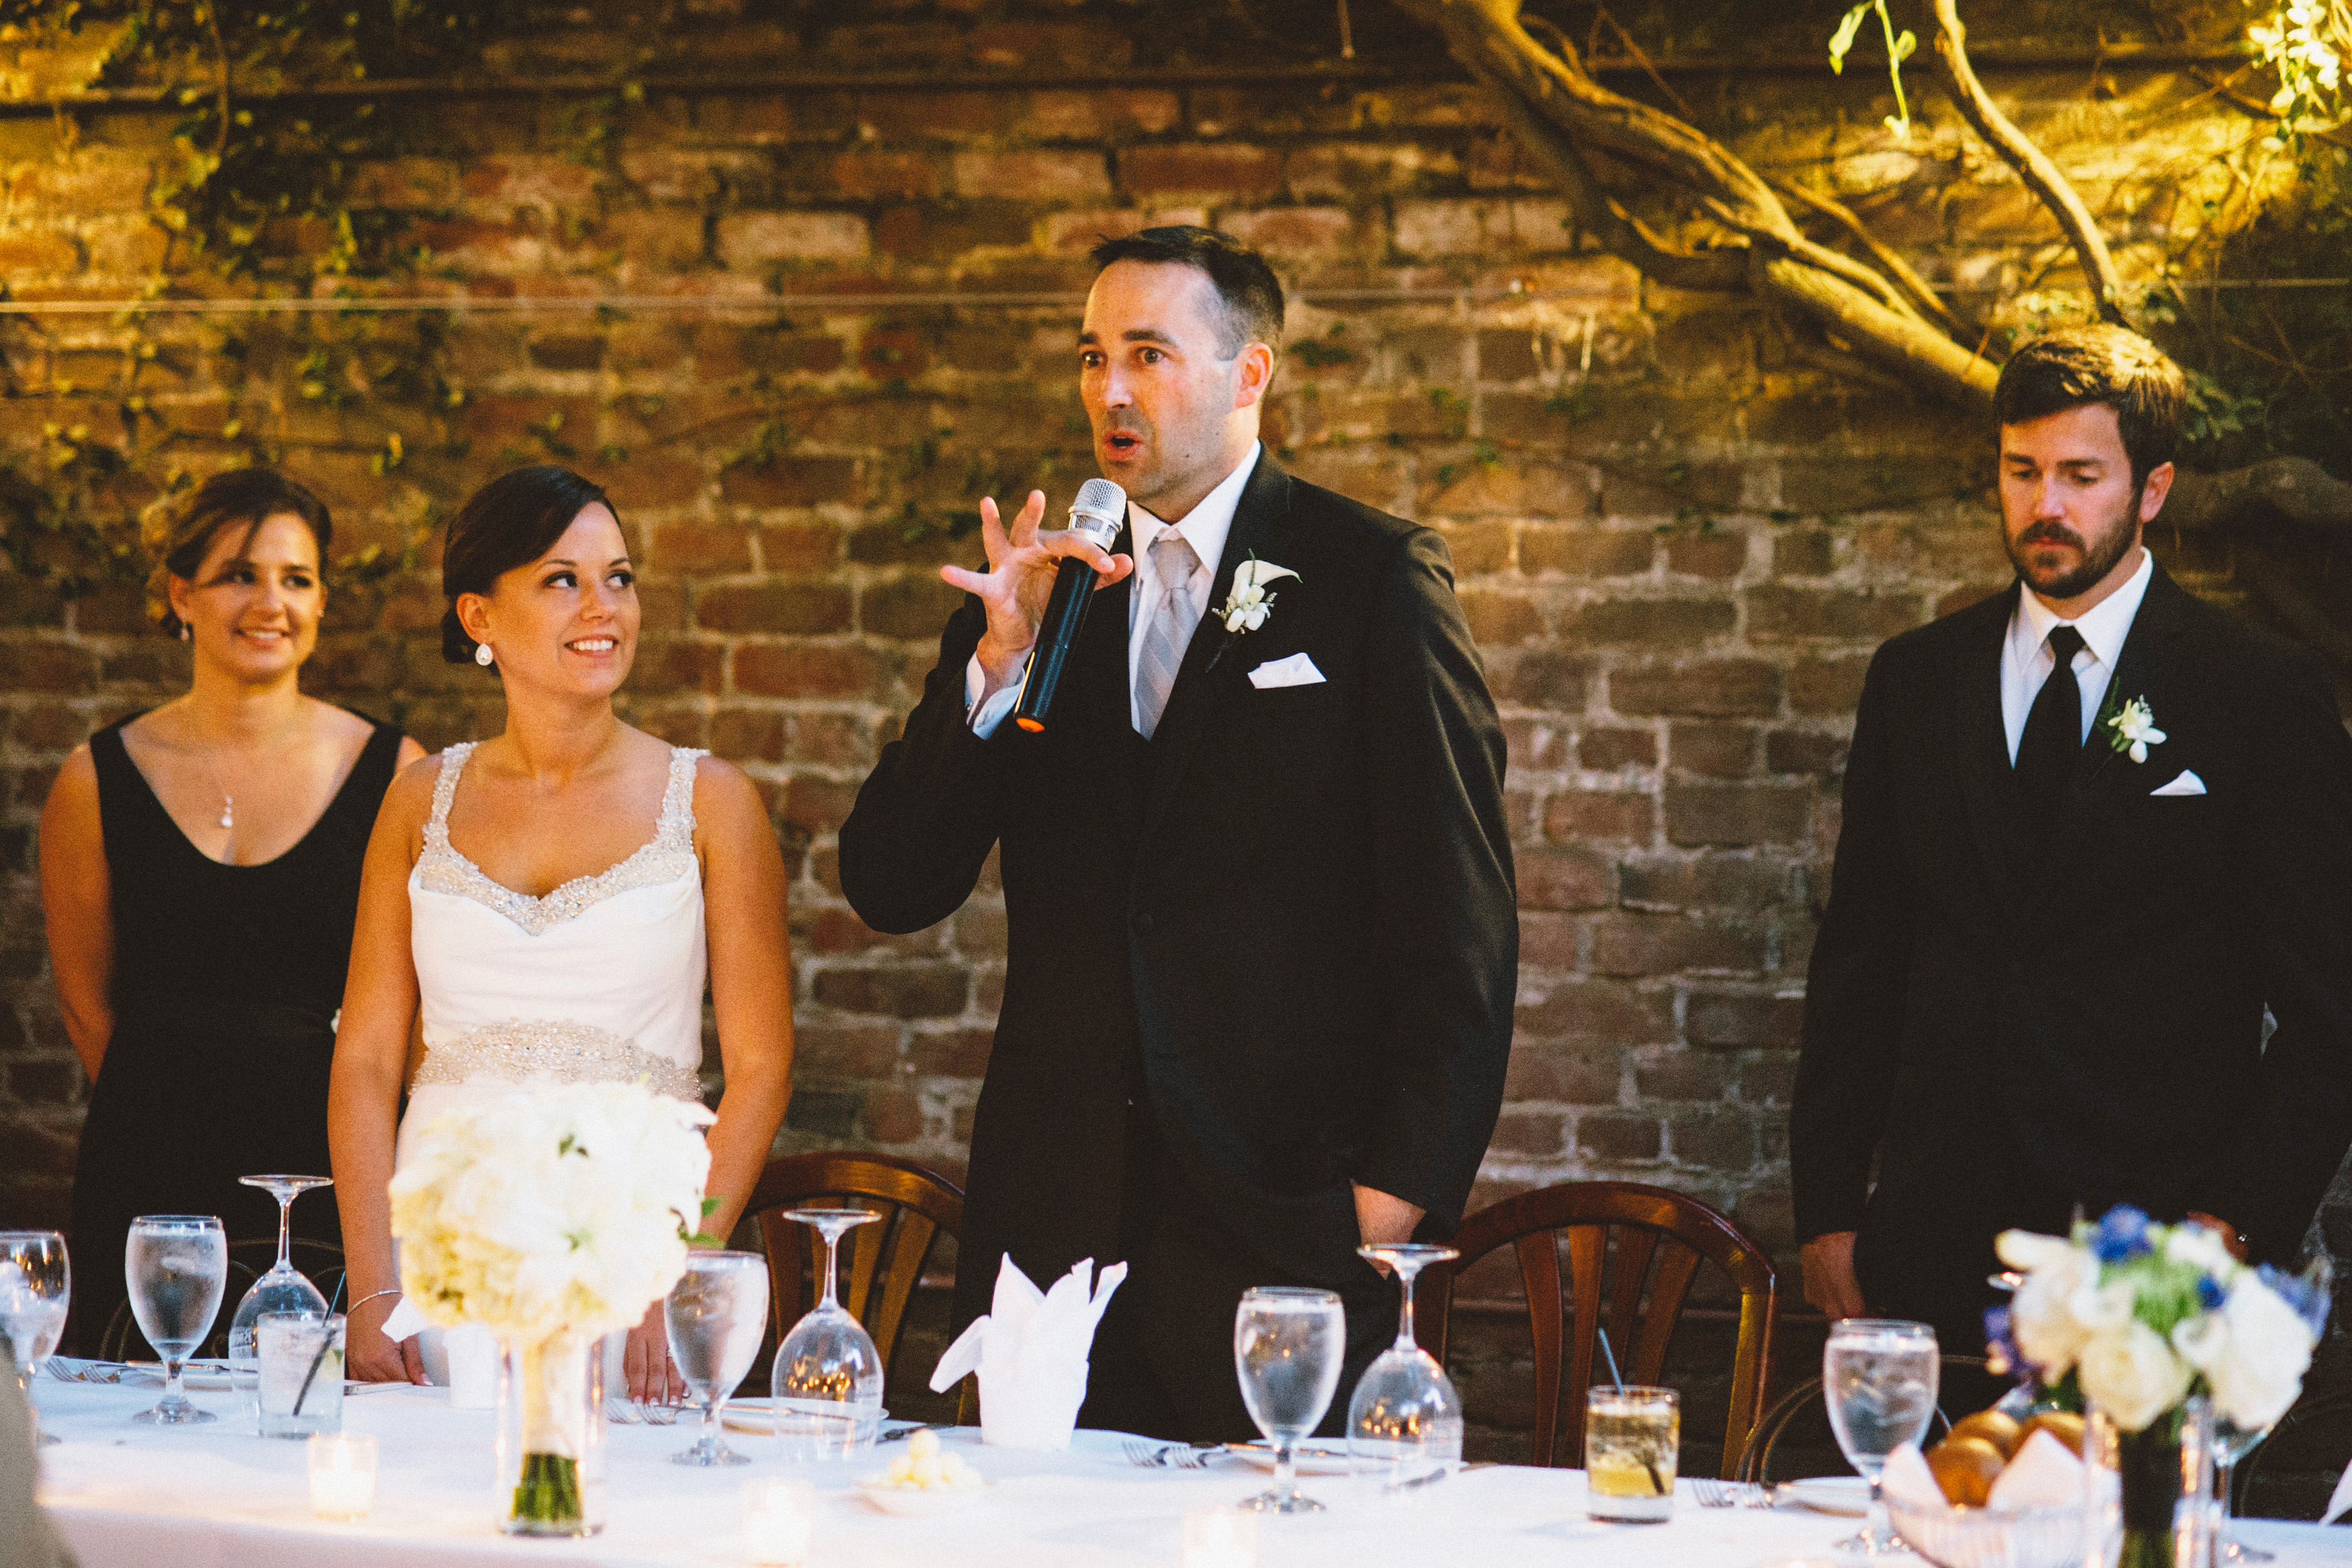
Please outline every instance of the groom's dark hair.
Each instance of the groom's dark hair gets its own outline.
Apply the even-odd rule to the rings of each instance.
[[[2092,404],[2114,409],[2137,491],[2155,467],[2175,460],[2187,408],[2185,381],[2179,367],[2147,339],[2126,330],[2104,323],[2058,328],[2021,346],[2001,368],[1993,397],[1998,422],[2007,426]]]
[[[1231,236],[1201,226],[1152,226],[1124,237],[1103,239],[1090,253],[1098,272],[1121,260],[1182,265],[1203,273],[1213,286],[1222,304],[1219,353],[1229,361],[1251,342],[1262,342],[1279,351],[1286,313],[1282,286],[1265,258]]]

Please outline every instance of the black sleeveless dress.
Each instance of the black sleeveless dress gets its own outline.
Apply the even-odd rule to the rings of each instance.
[[[130,1221],[152,1212],[219,1215],[230,1242],[277,1237],[277,1201],[237,1179],[257,1173],[331,1174],[326,1117],[333,1026],[344,990],[364,851],[402,744],[399,729],[379,723],[325,813],[297,845],[277,859],[254,866],[226,866],[201,853],[174,823],[128,754],[120,733],[125,720],[92,736],[114,928],[113,1030],[83,1124],[72,1200],[73,1337],[82,1355],[98,1354],[100,1338],[127,1295],[122,1260]],[[331,1188],[301,1195],[291,1209],[294,1236],[341,1244]],[[220,1310],[224,1324],[243,1293],[234,1272]],[[131,1353],[149,1353],[133,1326]]]

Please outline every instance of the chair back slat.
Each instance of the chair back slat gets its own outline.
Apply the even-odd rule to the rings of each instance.
[[[1606,1374],[1597,1355],[1597,1342],[1591,1327],[1601,1321],[1601,1289],[1608,1237],[1605,1226],[1579,1225],[1565,1227],[1566,1248],[1570,1261],[1573,1332],[1569,1352],[1570,1363],[1564,1391],[1553,1398],[1541,1420],[1540,1444],[1546,1455],[1539,1464],[1581,1465],[1584,1438],[1586,1389]],[[1529,1292],[1531,1313],[1538,1299]],[[1559,1433],[1558,1447],[1552,1447],[1553,1433]]]
[[[1593,1227],[1606,1235],[1614,1233],[1614,1278],[1610,1283],[1607,1325],[1612,1347],[1628,1381],[1647,1384],[1655,1373],[1641,1365],[1636,1351],[1635,1331],[1640,1320],[1640,1306],[1652,1257],[1657,1247],[1658,1233],[1641,1227]]]
[[[1533,1234],[1517,1239],[1517,1250],[1529,1301],[1546,1300],[1555,1304],[1555,1310],[1530,1314],[1535,1347],[1538,1410],[1558,1412],[1561,1398],[1561,1349],[1564,1328],[1557,1305],[1560,1298],[1559,1262],[1556,1240],[1549,1234]],[[1550,1465],[1550,1431],[1557,1422],[1546,1422],[1538,1434],[1538,1465]]]
[[[772,1318],[779,1341],[815,1302],[821,1290],[822,1243],[812,1227],[785,1217],[785,1210],[815,1206],[857,1207],[883,1216],[845,1233],[839,1247],[836,1288],[842,1305],[868,1330],[887,1367],[893,1359],[915,1288],[939,1236],[960,1234],[963,1203],[961,1190],[936,1171],[895,1157],[828,1152],[771,1161],[756,1185],[746,1208],[756,1223],[770,1263]]]
[[[1630,1182],[1563,1184],[1508,1198],[1468,1216],[1452,1241],[1461,1256],[1423,1273],[1422,1338],[1442,1360],[1448,1345],[1455,1285],[1463,1271],[1502,1245],[1514,1247],[1527,1291],[1537,1380],[1531,1458],[1538,1466],[1582,1462],[1585,1391],[1596,1381],[1595,1329],[1606,1322],[1628,1381],[1662,1382],[1667,1351],[1702,1260],[1723,1268],[1741,1294],[1739,1327],[1733,1360],[1732,1395],[1719,1473],[1732,1475],[1764,1404],[1779,1307],[1777,1274],[1768,1253],[1727,1216],[1687,1194]],[[1563,1244],[1570,1258],[1564,1300],[1559,1254]]]
[[[1664,1376],[1666,1354],[1702,1258],[1694,1250],[1670,1238],[1658,1247],[1654,1271],[1649,1286],[1647,1310],[1633,1345],[1633,1360],[1642,1383],[1656,1385]]]

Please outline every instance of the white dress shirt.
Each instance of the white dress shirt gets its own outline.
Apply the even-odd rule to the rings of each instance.
[[[1130,500],[1129,506],[1131,553],[1136,563],[1129,600],[1128,662],[1131,722],[1142,731],[1135,679],[1146,623],[1143,607],[1157,603],[1163,585],[1160,583],[1150,547],[1163,531],[1173,529],[1190,544],[1200,563],[1188,584],[1196,617],[1205,617],[1214,576],[1242,495],[1263,448],[1255,442],[1242,462],[1181,520],[1167,522]],[[991,737],[1018,700],[1018,680],[981,703],[987,676],[975,654],[966,668],[966,700],[973,731],[982,739]]]
[[[2074,622],[2064,622],[2028,587],[2022,585],[2003,647],[2000,667],[2001,706],[2009,756],[2013,767],[2031,708],[2055,664],[2048,641],[2051,632],[2061,625],[2073,625],[2085,645],[2075,656],[2073,668],[2080,689],[2081,741],[2086,743],[2115,674],[2116,662],[2152,576],[2153,558],[2142,547],[2138,568],[2126,582]]]

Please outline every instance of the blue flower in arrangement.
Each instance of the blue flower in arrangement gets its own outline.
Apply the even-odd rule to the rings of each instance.
[[[2267,1263],[2256,1266],[2257,1276],[2274,1291],[2310,1326],[2315,1337],[2323,1332],[2332,1302],[2331,1281],[2325,1271],[2293,1275]]]
[[[2227,1296],[2226,1289],[2211,1275],[2207,1274],[2198,1277],[2197,1287],[2200,1303],[2203,1310],[2211,1311],[2218,1310],[2223,1305]]]
[[[2018,1347],[2014,1332],[2012,1310],[2007,1306],[1986,1308],[1984,1314],[1988,1371],[1996,1377],[2008,1375],[2012,1370],[2021,1372],[2030,1381],[2033,1369]]]
[[[2091,1247],[2098,1261],[2105,1265],[2121,1264],[2150,1251],[2147,1232],[2150,1221],[2147,1213],[2130,1205],[2116,1205],[2100,1220],[2091,1235]]]

